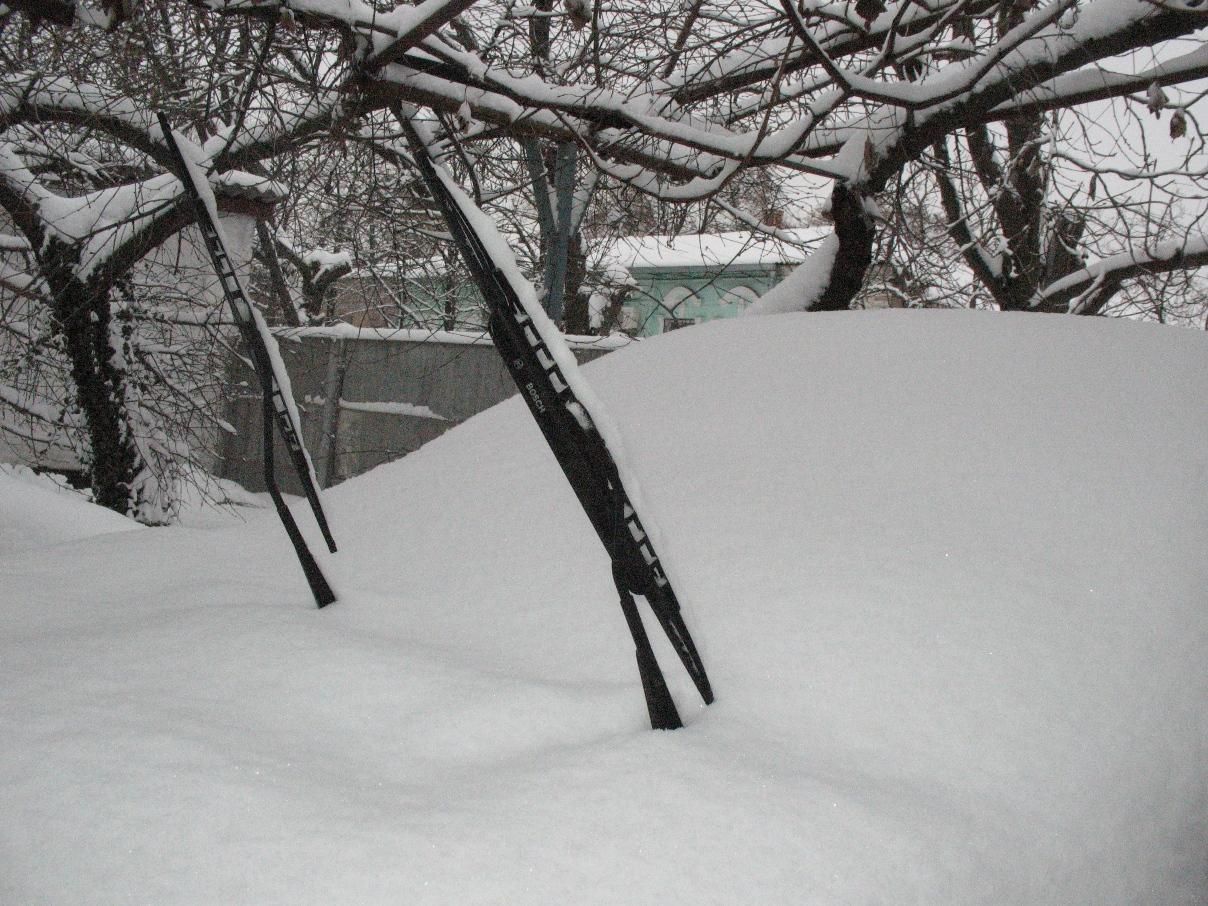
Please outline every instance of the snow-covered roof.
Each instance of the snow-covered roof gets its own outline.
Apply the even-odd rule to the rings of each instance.
[[[631,236],[599,242],[602,249],[598,265],[609,271],[625,272],[634,269],[698,268],[737,267],[801,263],[831,232],[830,227],[813,227],[777,231],[783,239],[745,231],[734,231],[715,234],[681,234],[674,236]],[[443,256],[435,255],[425,259],[408,259],[397,263],[377,262],[367,267],[355,267],[349,277],[366,279],[402,277],[406,279],[422,280],[448,271],[449,263]]]
[[[785,239],[775,238],[746,231],[737,231],[714,234],[684,234],[672,236],[621,237],[605,255],[608,262],[627,268],[653,268],[743,266],[800,263],[830,230],[825,227],[778,231]]]
[[[273,329],[278,338],[285,341],[308,337],[419,343],[423,342],[450,345],[488,345],[492,342],[485,330],[448,331],[413,328],[378,328],[357,326],[352,324],[341,323],[327,326],[290,327]],[[632,338],[619,334],[607,336],[591,336],[563,335],[563,339],[572,349],[597,349],[612,350],[621,348],[635,342]]]

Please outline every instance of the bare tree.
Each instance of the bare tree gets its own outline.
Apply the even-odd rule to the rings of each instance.
[[[204,452],[187,446],[200,422],[216,422],[213,408],[219,371],[213,345],[219,308],[202,304],[213,281],[183,232],[193,219],[146,102],[166,107],[191,124],[209,161],[221,209],[260,215],[278,193],[269,180],[241,171],[329,126],[340,97],[324,97],[315,83],[292,105],[281,82],[264,78],[273,29],[237,18],[216,29],[206,17],[145,16],[123,33],[104,35],[38,30],[8,15],[0,42],[6,76],[0,96],[0,207],[12,232],[4,242],[7,332],[40,351],[36,358],[10,358],[3,379],[8,405],[21,412],[16,432],[26,440],[72,448],[87,465],[95,500],[103,505],[150,522],[170,517],[183,464]]]
[[[279,17],[342,36],[346,48],[343,88],[349,112],[402,103],[427,107],[439,115],[475,125],[457,137],[461,147],[501,138],[573,144],[601,175],[665,202],[716,198],[748,168],[771,168],[826,184],[835,235],[767,307],[843,308],[862,288],[881,222],[874,200],[915,164],[944,175],[960,206],[944,210],[952,229],[979,213],[997,222],[993,243],[971,230],[960,248],[999,306],[1028,309],[1099,311],[1117,288],[1139,275],[1201,266],[1208,255],[1199,225],[1157,242],[1142,220],[1113,228],[1120,247],[1084,267],[1064,256],[1089,237],[1092,218],[1068,214],[1060,200],[1075,191],[1056,171],[1100,175],[1099,191],[1117,191],[1105,177],[1165,182],[1163,192],[1199,200],[1204,158],[1193,83],[1208,73],[1208,64],[1194,39],[1208,16],[1201,2],[1134,0],[948,0],[938,3],[868,0],[846,5],[784,0],[735,5],[713,1],[513,6],[458,0],[381,8],[352,1],[346,12],[303,0],[279,0],[248,7],[198,0],[197,6],[236,16]],[[1146,159],[1121,166],[1103,143],[1069,144],[1078,125],[1064,113],[1138,106],[1144,115],[1160,115],[1193,153],[1170,169]],[[63,1],[59,18],[93,22],[103,15],[93,6]]]
[[[938,224],[987,304],[1002,308],[1090,313],[1138,309],[1127,287],[1208,264],[1208,241],[1203,224],[1205,158],[1196,81],[1208,75],[1208,57],[1195,37],[1208,22],[1204,0],[863,0],[835,5],[814,0],[655,0],[605,5],[587,0],[519,5],[501,0],[427,0],[421,4],[351,1],[337,6],[317,0],[110,2],[102,0],[10,0],[0,19],[8,33],[37,17],[64,27],[41,33],[50,44],[95,45],[94,58],[115,59],[86,80],[65,55],[33,74],[12,63],[4,105],[3,205],[21,235],[6,243],[37,267],[12,277],[14,292],[46,294],[64,351],[86,364],[105,397],[115,398],[126,377],[112,350],[113,291],[129,266],[185,218],[141,103],[163,104],[191,123],[214,172],[259,168],[295,147],[324,142],[322,155],[356,142],[399,173],[398,178],[339,179],[351,200],[326,227],[363,243],[370,224],[396,217],[377,193],[383,183],[397,196],[407,192],[407,151],[383,110],[423,116],[440,128],[440,150],[480,204],[535,223],[531,261],[563,288],[579,279],[570,264],[577,220],[553,212],[587,187],[646,195],[654,203],[709,203],[735,220],[775,232],[776,205],[745,203],[760,171],[771,185],[799,184],[825,196],[833,232],[799,269],[755,306],[764,312],[847,308],[862,293],[878,245],[904,249]],[[44,124],[102,134],[131,150],[112,188],[59,194],[47,208],[47,170],[32,159],[56,147],[38,136]],[[113,468],[93,465],[101,484],[132,469],[119,418],[92,413],[105,407],[80,394],[79,406],[99,440],[116,437]],[[912,268],[890,266],[885,286],[904,294],[952,295]],[[70,240],[43,212],[80,209],[86,196],[88,209],[107,213]],[[293,224],[317,224],[324,204],[304,182],[285,180],[294,187]],[[147,64],[98,49],[156,34]],[[188,24],[215,52],[191,56],[168,52]],[[1157,117],[1182,155],[1155,154],[1143,125]],[[526,169],[528,184],[553,190],[518,200]],[[559,160],[573,160],[573,181]]]

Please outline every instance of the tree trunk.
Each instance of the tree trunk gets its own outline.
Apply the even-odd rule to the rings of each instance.
[[[570,238],[567,255],[568,259],[566,272],[564,325],[566,334],[586,335],[591,332],[590,315],[587,293],[582,289],[586,276],[586,255],[583,249],[581,232],[575,232]]]
[[[266,266],[269,276],[269,283],[277,315],[276,322],[290,326],[302,326],[287,286],[276,249],[276,243],[265,221],[257,219],[256,226],[258,245],[258,257]],[[274,312],[270,307],[270,323]]]
[[[821,296],[811,307],[812,311],[831,310],[847,310],[862,287],[866,273],[872,261],[875,228],[865,206],[865,198],[858,192],[840,181],[833,190],[831,212],[839,242],[839,248],[827,287]]]
[[[111,345],[109,291],[80,282],[70,268],[74,249],[51,240],[52,246],[45,259],[47,279],[53,294],[54,326],[62,341],[70,366],[77,404],[84,417],[91,449],[89,469],[94,500],[100,505],[123,514],[133,514],[137,509],[134,486],[139,458],[125,413],[125,372]]]

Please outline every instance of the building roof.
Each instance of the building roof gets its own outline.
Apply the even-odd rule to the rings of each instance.
[[[715,234],[683,234],[676,236],[623,237],[615,241],[606,256],[609,263],[628,269],[638,268],[659,269],[669,268],[732,267],[800,263],[823,236],[830,232],[828,228],[806,228],[778,231],[782,239],[744,231],[738,231]]]

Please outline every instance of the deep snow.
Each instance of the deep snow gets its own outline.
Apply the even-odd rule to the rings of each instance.
[[[22,550],[37,550],[52,545],[108,533],[142,529],[139,523],[106,509],[91,505],[82,495],[72,490],[63,482],[35,473],[25,466],[0,463],[0,556]]]
[[[1208,902],[1208,613],[1204,603],[1208,533],[1208,339],[1199,333],[1094,319],[961,313],[872,312],[737,319],[684,330],[610,354],[583,372],[612,413],[664,535],[660,547],[719,698],[704,709],[666,646],[659,653],[688,726],[671,734],[651,732],[604,554],[521,403],[513,398],[406,457],[324,495],[342,553],[322,560],[342,599],[318,612],[272,513],[216,530],[173,528],[102,535],[0,556],[0,903],[842,903],[1147,904]],[[20,510],[35,532],[49,510]]]

